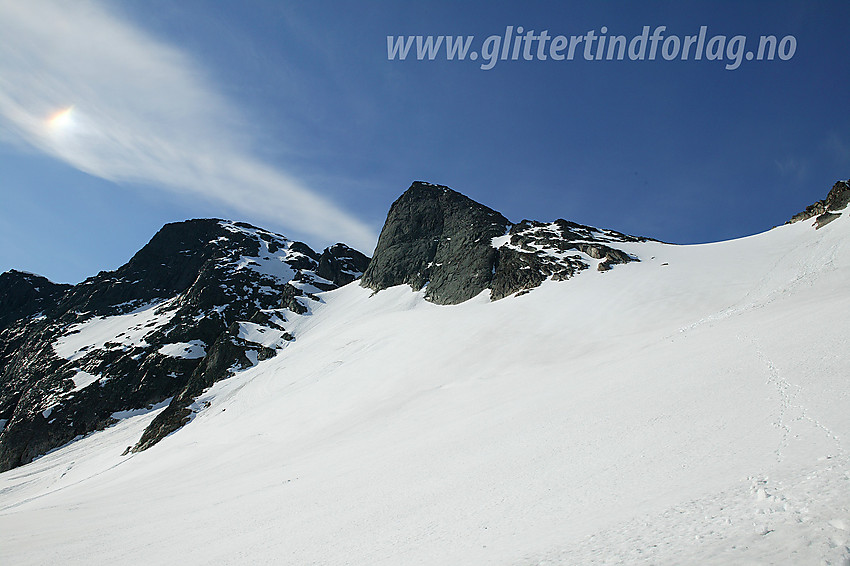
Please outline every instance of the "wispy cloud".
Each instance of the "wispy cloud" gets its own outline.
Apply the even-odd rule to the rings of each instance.
[[[799,159],[792,157],[788,157],[781,161],[776,159],[775,162],[777,169],[781,176],[795,179],[798,181],[803,181],[807,176],[809,169],[808,162],[804,159]]]
[[[220,95],[199,64],[182,51],[155,38],[93,0],[26,0],[0,0],[0,120],[12,139],[22,141],[85,172],[113,181],[141,182],[220,201],[239,211],[275,220],[300,233],[326,241],[339,240],[370,250],[376,237],[371,228],[306,187],[284,171],[263,163],[250,154],[250,137],[234,104]]]

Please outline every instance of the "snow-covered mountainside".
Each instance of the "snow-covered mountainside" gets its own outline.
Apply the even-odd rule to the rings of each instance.
[[[306,312],[316,293],[338,287],[360,276],[369,259],[341,243],[318,254],[306,245],[246,224],[212,219],[168,224],[125,265],[113,272],[103,272],[75,286],[53,284],[43,278],[14,271],[0,275],[0,361],[3,367],[0,376],[0,470],[10,469],[82,435],[107,427],[117,421],[116,413],[153,406],[171,398],[171,404],[145,436],[137,449],[149,446],[190,419],[193,396],[212,383],[275,353],[294,335],[286,329],[291,319]]]
[[[850,217],[837,199],[792,223],[755,236],[713,244],[677,246],[569,223],[510,223],[499,214],[423,183],[423,197],[393,208],[417,228],[385,228],[363,281],[313,295],[302,315],[268,313],[273,324],[237,319],[228,334],[272,349],[287,333],[297,338],[275,355],[259,356],[215,383],[199,382],[186,408],[191,423],[144,451],[128,451],[166,410],[161,406],[112,413],[113,423],[0,477],[0,563],[371,564],[850,564],[850,321]],[[212,347],[189,334],[158,343],[137,328],[165,329],[173,298],[165,295],[106,317],[70,321],[50,346],[71,365],[100,350],[157,349],[186,362],[211,358]],[[94,367],[79,366],[66,385],[80,387],[100,374]],[[478,291],[467,301],[457,295],[470,286]],[[507,282],[498,292],[500,269]],[[537,271],[531,278],[511,273]],[[391,254],[403,259],[394,269]]]

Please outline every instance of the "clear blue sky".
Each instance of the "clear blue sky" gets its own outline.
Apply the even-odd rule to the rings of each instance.
[[[850,44],[847,40],[849,2],[335,2],[223,1],[69,2],[0,0],[0,270],[25,269],[68,283],[123,264],[165,222],[212,216],[246,220],[319,248],[341,240],[370,252],[391,202],[416,179],[446,184],[504,213],[510,220],[563,218],[680,243],[715,241],[764,231],[823,196],[836,180],[850,178]],[[737,70],[725,70],[726,61],[586,61],[579,55],[572,61],[499,61],[492,70],[480,70],[480,61],[445,61],[387,60],[387,35],[474,35],[473,49],[509,26],[570,36],[608,28],[608,35],[639,36],[643,26],[667,26],[664,35],[691,36],[707,25],[709,35],[744,35],[753,50],[760,35],[795,36],[796,50],[788,61],[743,61]]]

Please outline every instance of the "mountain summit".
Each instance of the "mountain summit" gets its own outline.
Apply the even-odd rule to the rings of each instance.
[[[499,213],[447,187],[423,182],[416,182],[392,204],[379,238],[373,258],[361,281],[361,285],[376,291],[401,284],[408,284],[417,291],[427,285],[426,298],[440,304],[455,304],[470,299],[489,286],[492,281],[497,253],[492,244],[492,239],[504,235],[510,222]]]

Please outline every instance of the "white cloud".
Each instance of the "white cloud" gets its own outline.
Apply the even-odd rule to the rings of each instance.
[[[222,201],[236,210],[275,220],[300,233],[326,240],[340,240],[369,251],[375,243],[375,234],[368,226],[302,185],[285,172],[258,161],[247,148],[250,139],[233,104],[220,95],[198,64],[183,52],[156,39],[122,19],[97,1],[26,0],[0,0],[0,119],[7,130],[5,138],[24,142],[87,173],[114,181],[142,182]],[[69,112],[56,119],[57,112],[70,108]]]

